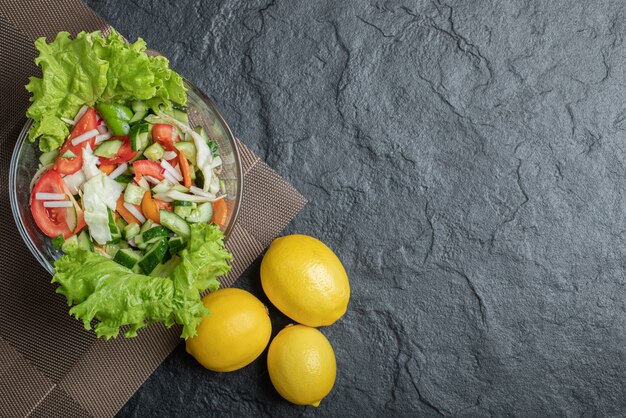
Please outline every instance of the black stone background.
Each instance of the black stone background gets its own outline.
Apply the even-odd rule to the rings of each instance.
[[[204,371],[180,345],[121,411],[119,416],[435,416],[589,416],[626,415],[626,277],[626,192],[626,5],[620,1],[416,1],[211,1],[87,0],[88,4],[130,39],[140,36],[170,59],[173,67],[215,98],[235,133],[311,201],[285,233],[307,233],[323,240],[340,255],[351,278],[352,298],[347,314],[336,324],[322,330],[335,348],[339,368],[335,387],[319,408],[291,406],[272,389],[263,356],[246,369],[228,375]],[[237,283],[262,298],[258,259]],[[289,322],[274,309],[270,309],[275,332]]]

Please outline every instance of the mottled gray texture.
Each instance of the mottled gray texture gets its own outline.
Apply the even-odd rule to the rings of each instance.
[[[626,415],[626,277],[626,167],[626,7],[623,2],[499,1],[441,2],[227,1],[87,1],[90,6],[130,38],[143,36],[150,46],[170,57],[174,67],[216,99],[236,134],[309,198],[310,203],[286,232],[309,233],[327,242],[342,258],[351,278],[352,298],[348,313],[340,322],[323,330],[337,351],[338,377],[334,390],[318,409],[291,406],[280,398],[270,384],[263,359],[232,375],[206,372],[179,347],[119,413],[124,416],[224,414],[288,416],[453,415]],[[261,296],[257,261],[238,283]],[[273,310],[275,330],[288,322]]]

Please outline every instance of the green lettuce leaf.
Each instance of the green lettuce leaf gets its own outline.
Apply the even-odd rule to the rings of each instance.
[[[188,338],[195,335],[197,325],[208,312],[201,302],[201,293],[208,289],[215,290],[220,287],[217,277],[225,275],[230,269],[231,255],[223,244],[224,236],[217,226],[204,224],[191,224],[191,235],[187,248],[179,254],[180,261],[169,277],[155,277],[138,274],[97,253],[73,247],[62,257],[55,262],[55,275],[52,282],[58,284],[57,293],[63,294],[71,307],[70,314],[83,322],[86,329],[91,329],[91,322],[96,319],[95,332],[98,337],[110,338],[118,336],[120,327],[128,326],[125,337],[135,337],[138,330],[154,322],[162,322],[168,327],[176,323],[183,325],[181,337]]]
[[[187,100],[186,91],[181,76],[169,68],[169,61],[163,57],[152,57],[145,54],[146,44],[141,38],[129,45],[115,30],[103,38],[100,31],[90,33],[81,32],[72,40],[68,32],[60,32],[52,42],[48,44],[45,38],[36,39],[35,46],[40,53],[34,62],[42,68],[42,78],[31,77],[26,87],[32,94],[26,115],[34,120],[35,124],[29,133],[29,140],[34,141],[40,137],[40,149],[44,151],[58,148],[67,136],[67,132],[62,132],[54,121],[62,122],[58,117],[73,118],[81,107],[86,104],[92,106],[98,101],[127,104],[135,100],[149,100],[170,109],[173,104],[185,105]],[[47,123],[41,122],[45,118]]]

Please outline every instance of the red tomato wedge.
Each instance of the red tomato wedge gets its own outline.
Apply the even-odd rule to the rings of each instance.
[[[174,130],[172,126],[168,124],[154,124],[152,128],[152,137],[153,141],[157,142],[163,146],[165,150],[172,151],[176,151],[175,145],[173,144],[179,140],[178,135],[174,139]]]
[[[139,160],[134,162],[133,163],[133,169],[135,174],[134,181],[139,181],[142,176],[146,175],[154,178],[158,180],[163,180],[164,178],[162,173],[163,169],[159,164],[153,161],[147,160]]]
[[[130,161],[138,155],[138,151],[133,152],[131,148],[129,136],[123,136],[121,137],[113,137],[109,140],[121,140],[122,144],[115,157],[110,158],[106,158],[100,157],[100,163],[103,165],[115,165]]]
[[[42,232],[52,238],[62,234],[66,239],[80,231],[85,225],[85,223],[82,210],[74,200],[59,174],[53,170],[48,170],[36,183],[31,194],[30,204],[31,208],[31,212],[36,223]],[[44,201],[40,200],[36,200],[36,193],[40,192],[49,193],[65,193],[73,203],[73,207],[67,208],[48,208],[44,207]]]
[[[54,167],[57,172],[64,175],[72,174],[78,171],[82,166],[82,150],[85,145],[89,144],[93,150],[95,143],[95,137],[87,141],[85,141],[77,145],[72,145],[71,140],[91,130],[96,128],[97,124],[96,119],[96,112],[91,106],[85,113],[74,127],[70,135],[61,148]],[[64,158],[63,156],[67,151],[70,151],[76,156],[72,158]]]

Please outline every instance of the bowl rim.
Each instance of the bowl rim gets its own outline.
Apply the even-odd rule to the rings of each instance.
[[[15,186],[17,173],[19,153],[26,142],[28,132],[34,121],[28,117],[22,128],[12,151],[9,170],[9,195],[12,215],[22,239],[26,244],[30,251],[44,269],[51,274],[55,274],[53,267],[38,249],[24,227],[24,222],[20,213],[18,206],[17,190]],[[185,86],[201,99],[212,110],[224,129],[229,140],[232,146],[235,163],[235,167],[237,174],[237,191],[234,202],[233,209],[233,213],[227,226],[224,233],[226,243],[231,236],[241,208],[244,187],[242,162],[239,144],[230,127],[222,115],[214,100],[187,79],[183,78]],[[34,142],[31,146],[35,146]]]

